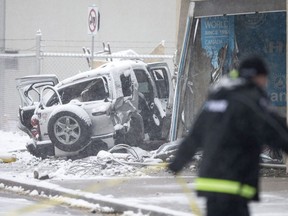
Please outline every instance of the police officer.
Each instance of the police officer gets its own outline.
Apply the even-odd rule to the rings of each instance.
[[[266,144],[274,148],[281,149],[288,153],[288,131],[285,118],[277,114],[271,107],[267,96],[264,90],[267,84],[268,71],[264,61],[260,58],[256,56],[252,56],[241,62],[238,71],[232,71],[229,76],[224,77],[216,84],[210,88],[208,96],[189,134],[180,145],[174,160],[169,165],[169,169],[176,174],[191,160],[196,151],[203,150],[203,155],[199,170],[199,176],[195,181],[195,187],[199,196],[203,196],[207,198],[207,216],[249,216],[248,202],[251,200],[258,200],[259,158],[263,145]]]

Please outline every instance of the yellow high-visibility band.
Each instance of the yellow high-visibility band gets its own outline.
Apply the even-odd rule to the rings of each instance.
[[[246,184],[241,184],[240,182],[228,180],[219,179],[207,178],[197,178],[195,182],[195,186],[196,190],[210,192],[214,192],[230,194],[237,195],[250,199],[251,198],[256,194],[256,188],[248,185]]]

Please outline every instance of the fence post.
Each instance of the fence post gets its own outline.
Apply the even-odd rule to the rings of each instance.
[[[0,58],[0,102],[0,130],[3,129],[4,129],[4,107],[5,101],[4,95],[5,87],[4,88],[5,79],[4,81],[5,75],[4,77],[5,70],[4,57]],[[6,0],[0,0],[0,54],[5,53],[5,16],[6,16],[5,12],[6,4]]]
[[[39,29],[36,34],[36,70],[37,74],[41,74],[41,42],[42,34],[40,29]]]

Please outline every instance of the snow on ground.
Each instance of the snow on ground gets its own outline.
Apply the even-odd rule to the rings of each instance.
[[[127,153],[116,153],[104,151],[100,151],[98,155],[76,160],[68,160],[64,158],[51,158],[43,160],[32,155],[26,150],[26,142],[28,142],[30,138],[25,134],[21,132],[8,132],[0,131],[0,158],[11,156],[16,157],[16,161],[9,163],[4,163],[3,160],[0,164],[1,177],[7,179],[12,179],[17,178],[17,181],[31,183],[34,185],[41,183],[45,184],[45,187],[49,187],[50,183],[44,181],[38,182],[36,181],[47,179],[65,180],[66,179],[90,179],[102,177],[107,178],[115,176],[119,177],[140,176],[147,176],[147,164],[156,164],[164,162],[160,159],[153,159],[153,153],[136,147],[131,148],[127,148]],[[83,204],[83,200],[69,200],[68,204],[72,206],[81,206],[84,208],[90,208],[88,203]],[[135,213],[127,211],[123,215],[129,216],[135,215]],[[23,190],[20,188],[9,188],[15,192]],[[0,185],[0,188],[10,189],[3,185]],[[51,184],[51,188],[55,188],[55,184]],[[33,191],[28,193],[33,197]],[[40,193],[34,190],[34,195]],[[142,216],[144,214],[137,213],[138,216]],[[93,206],[94,210],[97,207]]]
[[[4,167],[6,172],[2,173],[2,177],[6,173],[7,175],[16,170],[19,176],[32,178],[36,177],[41,178],[68,179],[79,178],[90,178],[102,176],[106,177],[109,176],[140,176],[147,175],[143,172],[139,171],[138,167],[143,167],[144,162],[149,159],[149,162],[162,162],[162,160],[155,160],[150,158],[151,153],[138,148],[129,149],[131,153],[113,153],[102,151],[96,156],[87,157],[82,159],[74,160],[63,158],[51,158],[42,160],[42,159],[32,156],[29,152],[26,151],[26,143],[30,138],[26,135],[19,133],[6,132],[0,131],[0,155],[8,156],[11,155],[16,156],[17,160],[15,162],[8,164],[2,164],[2,171]]]
[[[164,154],[163,158],[165,158],[165,153],[173,150],[177,146],[177,142],[162,146],[156,151],[148,152],[138,148],[132,148],[130,153],[125,154],[102,151],[98,155],[76,160],[69,160],[61,158],[51,158],[42,160],[33,156],[26,151],[26,142],[30,140],[27,135],[21,132],[8,132],[0,131],[0,155],[16,155],[17,161],[10,163],[0,163],[0,167],[1,177],[7,179],[15,179],[19,182],[29,183],[35,185],[43,186],[60,190],[70,190],[44,180],[48,178],[52,180],[79,179],[96,179],[103,178],[108,180],[114,177],[132,177],[136,176],[145,177],[150,176],[148,164],[158,164],[162,162],[160,154]],[[169,194],[159,196],[157,194],[154,196],[133,198],[126,197],[125,199],[119,200],[119,202],[128,203],[134,202],[141,205],[152,205],[157,206],[161,203],[171,201],[174,203],[182,203],[181,198],[184,194],[179,195]],[[63,202],[73,207],[80,207],[84,209],[104,211],[108,211],[97,205],[93,205],[80,199],[71,199],[64,197],[47,197],[52,200],[59,199]],[[285,210],[286,205],[278,204],[279,197],[277,193],[276,200],[271,203],[271,197],[266,195],[266,202],[264,198],[264,204],[265,210],[274,205],[282,207]],[[14,192],[21,192],[24,188],[8,187],[0,183],[0,189],[10,190]],[[23,191],[31,196],[39,196],[45,198],[45,194],[39,191]],[[138,213],[126,211],[122,216],[145,216],[140,212]],[[258,213],[261,207],[253,206],[255,215],[263,215],[266,213]],[[105,199],[113,199],[113,195],[104,196]],[[81,193],[81,191],[70,189],[76,194]],[[158,152],[158,159],[154,158],[155,152]],[[91,194],[91,196],[100,196],[97,194]],[[271,215],[270,210],[267,215]],[[159,169],[156,174],[159,175]],[[35,178],[38,173],[38,179]],[[280,214],[274,213],[275,216]],[[282,203],[286,203],[285,199]]]
[[[3,153],[10,152],[16,150],[21,150],[26,149],[26,143],[29,139],[29,138],[26,134],[19,132],[9,132],[1,131],[0,129],[0,154]]]

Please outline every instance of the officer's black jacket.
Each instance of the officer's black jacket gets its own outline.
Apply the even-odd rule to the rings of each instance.
[[[285,119],[272,110],[266,93],[252,82],[240,78],[233,80],[225,77],[219,84],[210,91],[208,97],[192,127],[188,136],[184,139],[180,145],[175,158],[169,166],[172,171],[177,172],[181,170],[185,164],[189,162],[197,150],[203,149],[203,157],[200,164],[199,177],[206,178],[231,180],[250,185],[258,189],[259,156],[264,144],[281,149],[288,153],[288,132]],[[207,196],[214,193],[199,192]],[[252,198],[258,200],[258,193]]]

